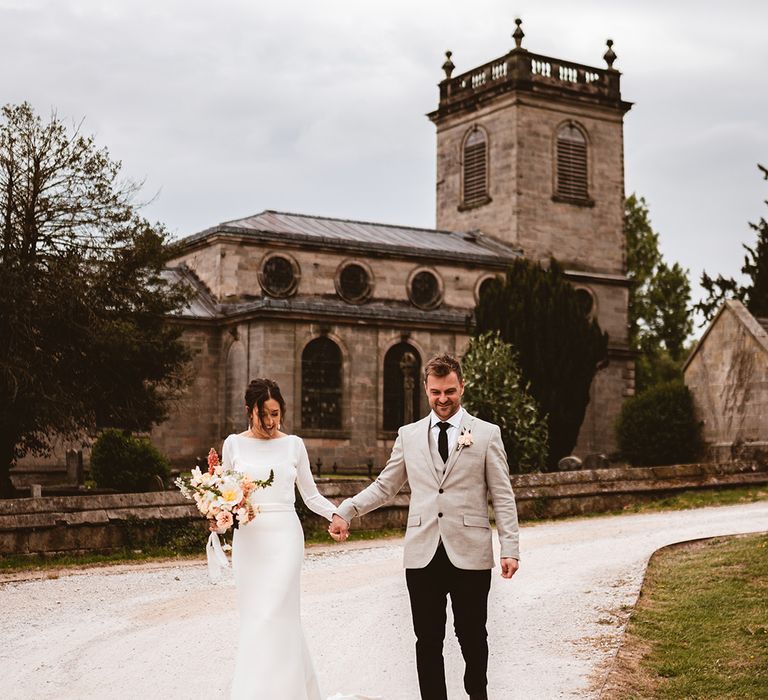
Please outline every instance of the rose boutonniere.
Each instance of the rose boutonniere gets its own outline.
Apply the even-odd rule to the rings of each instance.
[[[467,430],[460,434],[457,443],[459,449],[473,445],[473,437],[471,431]]]

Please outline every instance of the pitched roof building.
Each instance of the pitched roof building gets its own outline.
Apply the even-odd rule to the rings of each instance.
[[[713,461],[725,461],[732,458],[768,456],[768,319],[756,319],[740,301],[728,300],[721,307],[696,345],[683,368],[685,382],[692,394],[698,418],[703,422],[702,433]]]

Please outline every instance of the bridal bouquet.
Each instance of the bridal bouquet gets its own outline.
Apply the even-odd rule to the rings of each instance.
[[[254,490],[269,487],[274,481],[274,471],[270,471],[269,477],[265,480],[254,480],[240,472],[224,468],[216,451],[212,448],[208,455],[208,471],[203,473],[198,466],[191,471],[191,476],[177,478],[175,484],[187,499],[194,500],[199,512],[216,525],[216,532],[211,532],[207,546],[209,572],[213,581],[220,577],[221,570],[229,565],[218,535],[226,533],[230,528],[236,528],[253,520],[258,511],[258,507],[252,504],[249,497]]]

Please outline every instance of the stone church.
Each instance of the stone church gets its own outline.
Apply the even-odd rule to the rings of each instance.
[[[436,229],[426,229],[270,211],[213,226],[180,241],[169,274],[188,280],[198,290],[195,298],[179,317],[188,343],[196,350],[193,386],[172,418],[153,432],[153,442],[181,466],[246,426],[242,394],[250,378],[266,375],[279,381],[288,405],[285,429],[304,437],[314,464],[321,459],[324,471],[373,464],[376,471],[384,464],[399,425],[426,414],[428,408],[419,379],[421,367],[432,354],[447,351],[462,355],[471,331],[473,310],[484,282],[502,273],[517,255],[544,262],[555,255],[582,296],[585,314],[593,314],[610,337],[609,364],[598,372],[576,453],[611,452],[614,447],[613,426],[624,397],[633,392],[633,362],[627,335],[628,286],[623,233],[623,117],[631,105],[621,99],[620,78],[610,40],[603,69],[531,53],[524,46],[519,19],[510,53],[457,76],[448,51],[436,109],[428,115],[437,132]]]

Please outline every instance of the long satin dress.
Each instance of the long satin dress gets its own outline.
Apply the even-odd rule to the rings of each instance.
[[[274,470],[274,482],[269,488],[255,490],[251,501],[260,508],[253,521],[234,531],[232,558],[240,616],[240,632],[235,674],[231,688],[231,699],[236,700],[321,700],[315,672],[305,639],[300,617],[300,577],[304,548],[303,531],[295,510],[295,484],[307,506],[313,511],[330,520],[335,509],[334,505],[319,493],[312,476],[307,452],[302,439],[292,435],[264,440],[233,434],[226,439],[222,452],[222,462],[225,468],[233,468],[259,480],[268,479],[270,470]]]

